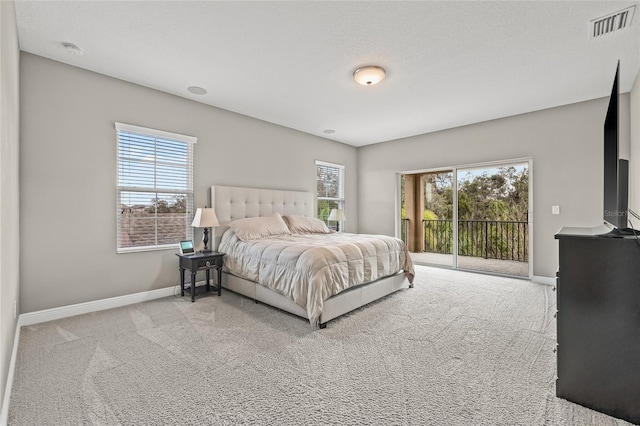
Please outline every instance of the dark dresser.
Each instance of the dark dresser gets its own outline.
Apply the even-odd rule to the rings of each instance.
[[[592,228],[563,228],[554,236],[559,242],[559,266],[557,280],[557,368],[556,395],[567,400],[633,423],[640,424],[640,244],[633,236],[615,237],[597,235]]]

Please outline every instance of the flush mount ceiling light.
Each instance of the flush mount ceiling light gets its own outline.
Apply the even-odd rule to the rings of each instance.
[[[191,86],[186,89],[191,93],[197,95],[203,95],[207,94],[207,90],[201,87],[195,86]]]
[[[76,55],[81,55],[83,54],[83,50],[75,44],[67,42],[63,42],[62,44],[63,46],[69,54]]]
[[[366,66],[358,68],[354,71],[353,76],[354,80],[358,83],[362,85],[368,86],[377,84],[385,78],[386,74],[385,69],[379,66]]]

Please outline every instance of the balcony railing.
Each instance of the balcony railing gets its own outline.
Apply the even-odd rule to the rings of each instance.
[[[524,221],[497,221],[463,220],[458,222],[458,254],[464,256],[482,257],[488,259],[512,260],[524,262],[528,262],[528,223]],[[423,220],[425,252],[448,254],[453,254],[453,220]]]

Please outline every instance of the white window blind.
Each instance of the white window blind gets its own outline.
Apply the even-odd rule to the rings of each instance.
[[[172,248],[180,241],[194,238],[191,223],[193,215],[193,144],[198,140],[193,137],[134,126],[116,122],[117,137],[118,173],[117,204],[117,253]]]
[[[344,173],[345,167],[342,165],[334,164],[321,161],[316,161],[317,177],[317,217],[329,225],[328,218],[332,209],[337,208],[344,209]]]

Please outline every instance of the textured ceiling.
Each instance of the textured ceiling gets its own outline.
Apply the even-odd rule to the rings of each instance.
[[[629,92],[640,67],[640,12],[637,7],[631,27],[596,39],[589,39],[588,21],[639,3],[632,1],[439,2],[369,1],[341,2],[149,1],[16,1],[20,48],[24,51],[333,140],[360,146],[607,96],[610,92],[617,60],[621,59],[621,92]],[[388,77],[376,86],[366,87],[355,84],[351,75],[357,67],[370,64],[386,67]],[[70,55],[61,43],[72,42],[85,50],[82,56]],[[188,86],[201,86],[209,92],[202,97],[187,92]]]

